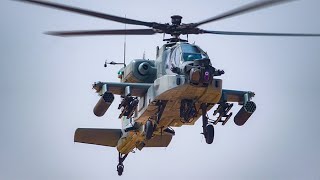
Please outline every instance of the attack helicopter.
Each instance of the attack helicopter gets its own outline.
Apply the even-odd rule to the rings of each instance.
[[[208,145],[214,141],[214,126],[220,123],[224,126],[232,116],[233,103],[237,103],[241,108],[234,117],[234,123],[239,126],[243,126],[256,110],[256,105],[252,100],[256,93],[250,91],[244,91],[223,89],[222,80],[216,77],[222,76],[225,72],[213,66],[207,53],[198,46],[180,38],[181,35],[204,34],[231,35],[260,36],[320,36],[320,34],[261,33],[253,32],[212,31],[197,28],[201,25],[221,20],[271,6],[290,2],[290,0],[266,0],[253,2],[205,20],[194,23],[182,23],[182,16],[176,15],[171,16],[171,23],[163,23],[149,22],[126,18],[45,1],[35,0],[18,0],[18,1],[40,5],[126,24],[145,26],[150,27],[146,29],[91,30],[79,31],[62,31],[48,32],[49,35],[66,37],[94,35],[151,35],[159,33],[172,35],[169,39],[163,39],[167,42],[160,48],[158,46],[155,60],[135,59],[120,69],[118,75],[120,82],[95,82],[92,87],[100,97],[93,110],[94,114],[100,118],[104,115],[113,102],[115,94],[121,96],[121,101],[118,107],[120,111],[119,118],[122,123],[122,129],[104,129],[80,128],[76,130],[74,137],[75,142],[99,145],[112,147],[116,147],[119,153],[119,161],[117,167],[118,175],[122,175],[124,168],[123,163],[129,153],[136,149],[142,150],[147,147],[168,147],[175,132],[171,127],[180,127],[184,125],[194,125],[198,119],[202,119],[202,133]],[[208,111],[215,107],[213,114],[214,119],[209,118]],[[104,64],[117,64],[116,61]]]

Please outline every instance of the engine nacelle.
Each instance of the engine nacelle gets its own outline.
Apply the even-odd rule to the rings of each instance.
[[[110,92],[105,92],[101,98],[100,99],[95,106],[93,110],[94,114],[99,117],[103,116],[111,105],[114,99],[114,95]]]
[[[154,61],[150,60],[145,60],[139,59],[141,60],[134,60],[129,63],[124,69],[123,71],[123,75],[122,82],[135,83],[153,83],[154,81],[157,77],[157,68],[156,70]]]
[[[236,125],[240,126],[244,125],[249,118],[254,112],[256,109],[256,104],[254,102],[250,101],[246,102],[236,115],[234,118],[234,121]]]
[[[142,62],[138,67],[138,72],[143,76],[148,75],[151,70],[151,68],[150,63],[146,62]]]

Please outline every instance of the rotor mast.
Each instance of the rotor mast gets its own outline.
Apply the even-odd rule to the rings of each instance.
[[[174,28],[178,28],[181,24],[182,16],[178,15],[174,15],[172,16],[171,17],[171,21],[172,25]],[[174,39],[179,39],[180,33],[177,33],[176,31],[172,31],[174,32],[170,35],[172,35]]]

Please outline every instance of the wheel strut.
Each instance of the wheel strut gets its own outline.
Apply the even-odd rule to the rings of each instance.
[[[207,105],[203,103],[204,104],[201,104],[202,115],[202,119],[203,125],[202,124],[203,130],[203,134],[206,139],[207,129],[207,127],[206,129],[208,123],[207,110]]]
[[[117,166],[117,171],[119,176],[121,176],[124,170],[124,166],[123,163],[126,158],[128,155],[129,154],[125,154],[125,155],[120,153],[119,151],[119,162]]]
[[[203,124],[202,128],[203,126],[203,134],[206,140],[207,144],[211,144],[213,142],[214,136],[214,128],[213,124],[209,123],[211,124],[208,123],[207,110],[208,105],[204,104],[205,103],[201,104],[202,116]]]

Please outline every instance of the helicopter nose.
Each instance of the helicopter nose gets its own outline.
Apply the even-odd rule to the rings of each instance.
[[[199,86],[207,86],[212,82],[213,78],[213,74],[210,70],[209,68],[199,67],[193,67],[190,71],[189,76],[189,80],[192,85]]]
[[[193,67],[190,71],[190,76],[189,74],[190,82],[190,83],[196,85],[200,83],[201,77],[201,73],[200,69],[194,68]]]
[[[189,83],[195,86],[207,86],[212,82],[215,70],[211,65],[210,60],[211,59],[198,59],[194,60],[189,72]]]
[[[210,59],[206,58],[202,59],[195,59],[193,63],[194,66],[199,66],[206,67],[211,66],[210,63]]]

